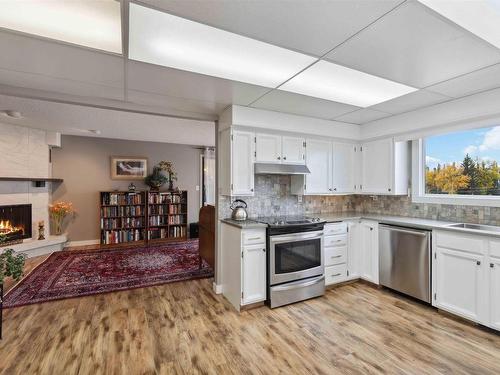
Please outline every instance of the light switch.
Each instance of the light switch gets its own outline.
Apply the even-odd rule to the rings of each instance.
[[[199,191],[200,190],[200,186],[198,185],[196,185],[196,191]]]

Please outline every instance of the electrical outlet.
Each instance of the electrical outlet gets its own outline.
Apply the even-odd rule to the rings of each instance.
[[[297,197],[297,201],[298,203],[302,203],[303,201],[303,196],[302,195],[298,195]]]
[[[196,191],[199,191],[200,190],[200,186],[198,185],[196,185],[195,189],[196,187]]]

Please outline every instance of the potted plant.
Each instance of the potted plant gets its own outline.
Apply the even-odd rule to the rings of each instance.
[[[145,178],[145,183],[153,190],[159,190],[161,186],[168,182],[169,184],[169,190],[173,190],[173,181],[177,179],[177,175],[173,169],[172,162],[168,161],[160,161],[157,165],[153,167],[153,173],[149,175]],[[164,174],[161,172],[167,172],[168,177]]]
[[[61,235],[62,233],[64,219],[69,215],[75,213],[71,202],[60,201],[49,206],[49,212],[54,224],[54,233],[57,235]]]
[[[3,284],[6,277],[10,277],[14,280],[17,281],[22,277],[25,263],[25,256],[21,254],[15,254],[13,249],[6,249],[0,253],[0,340],[2,337],[2,315],[3,297],[3,293],[4,289]]]

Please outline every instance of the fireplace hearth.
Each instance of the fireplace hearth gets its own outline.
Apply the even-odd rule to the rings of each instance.
[[[4,205],[0,206],[0,244],[3,246],[21,243],[25,239],[32,237],[32,208],[31,204],[23,204],[19,205]]]

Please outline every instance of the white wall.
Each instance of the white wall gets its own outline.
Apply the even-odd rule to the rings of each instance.
[[[51,167],[49,161],[49,147],[46,142],[46,131],[28,128],[0,123],[0,146],[2,161],[0,165],[0,177],[51,177]],[[0,181],[0,205],[21,204],[32,204],[33,237],[37,237],[37,226],[39,221],[46,221],[46,234],[48,234],[49,224],[48,206],[50,201],[49,183],[43,188],[34,188],[31,182],[5,181]]]

